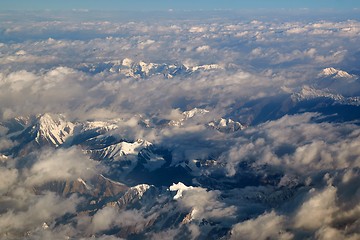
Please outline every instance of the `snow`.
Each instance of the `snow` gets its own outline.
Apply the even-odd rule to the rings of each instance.
[[[319,74],[319,77],[330,77],[338,79],[345,78],[354,78],[355,76],[350,74],[345,71],[333,68],[333,67],[323,69]]]
[[[205,70],[221,69],[222,69],[224,68],[217,64],[206,64],[208,65],[203,65],[195,66],[191,68],[192,71]]]
[[[146,63],[142,61],[140,61],[139,64],[141,68],[141,71],[145,73],[148,76],[151,69],[152,69],[157,66],[158,65],[156,65],[152,63]]]
[[[107,131],[110,131],[118,128],[118,125],[117,125],[111,121],[112,122],[98,121],[94,121],[90,122],[91,121],[87,122],[83,125],[83,131],[99,129]]]
[[[320,74],[324,76],[328,76],[336,74],[338,71],[338,70],[332,67],[328,68],[323,69],[321,73]]]
[[[122,65],[127,67],[131,67],[133,63],[133,60],[129,58],[125,58],[124,60],[123,58]]]
[[[150,188],[150,185],[146,184],[141,184],[130,188],[129,191],[132,191],[136,193],[139,199],[143,196],[146,191]]]
[[[49,228],[48,224],[44,222],[42,225],[42,228],[45,230]]]
[[[106,71],[116,74],[121,74],[127,77],[135,78],[137,79],[145,77],[149,77],[153,75],[163,75],[167,78],[173,78],[177,74],[185,73],[188,74],[198,71],[207,71],[219,69],[224,69],[224,67],[217,64],[208,64],[196,66],[186,66],[182,64],[164,63],[158,63],[148,62],[142,61],[136,62],[129,58],[125,58],[122,60],[118,60],[102,62],[94,63],[85,63],[81,65],[82,70],[87,69],[87,71],[95,73]],[[202,46],[198,49],[201,51],[205,51],[209,49],[209,46]]]
[[[1,154],[0,155],[0,161],[4,161],[8,159],[8,156]]]
[[[101,158],[113,159],[114,160],[119,160],[119,157],[129,155],[136,155],[143,149],[153,144],[143,139],[137,139],[136,141],[132,143],[126,142],[125,141],[115,144],[109,146],[102,149],[98,149],[90,150],[91,153],[97,153],[99,154]]]
[[[79,178],[78,177],[77,181],[84,185],[86,189],[90,189],[90,188],[83,179]]]
[[[202,115],[208,113],[209,111],[205,109],[194,108],[194,109],[187,111],[183,112],[183,116],[184,115],[186,119],[189,118],[191,118],[195,116],[196,115]]]
[[[183,112],[182,114],[182,118],[181,118],[177,120],[171,120],[169,124],[171,126],[182,126],[184,121],[188,119],[192,118],[197,115],[203,115],[209,112],[209,111],[205,109],[195,108],[188,111]]]
[[[222,118],[218,120],[208,123],[208,126],[213,128],[221,132],[228,133],[237,131],[245,129],[245,128],[242,124],[231,119],[226,119]]]
[[[173,183],[172,187],[171,185],[169,189],[171,191],[177,191],[176,195],[172,198],[175,200],[176,200],[182,197],[183,193],[183,192],[194,188],[191,186],[189,186],[189,187],[182,183],[183,182],[178,182],[177,184]]]
[[[111,182],[113,184],[123,186],[127,186],[125,184],[118,182],[112,180],[108,178],[101,174],[100,175],[101,177],[107,181]]]
[[[343,101],[344,99],[344,97],[342,95],[338,94],[334,94],[324,91],[316,89],[313,88],[307,85],[304,85],[300,91],[301,92],[295,93],[292,95],[292,99],[295,101],[300,101],[305,100],[322,97],[330,98],[337,101]]]
[[[35,141],[40,143],[41,139],[44,139],[56,146],[58,146],[64,143],[68,137],[72,135],[74,130],[75,124],[66,121],[64,115],[56,115],[52,116],[46,113],[45,114],[38,116],[38,122],[34,127],[33,125],[33,129],[36,133]]]

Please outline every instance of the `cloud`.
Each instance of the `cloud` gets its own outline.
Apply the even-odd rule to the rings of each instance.
[[[29,163],[24,166],[18,158],[9,158],[2,162],[0,168],[0,227],[0,238],[23,238],[27,232],[30,239],[62,238],[68,235],[77,235],[76,231],[69,226],[61,224],[54,226],[55,222],[64,215],[70,213],[75,213],[79,205],[84,204],[84,199],[79,197],[74,194],[67,197],[63,197],[54,192],[36,190],[32,187],[55,181],[69,181],[77,179],[79,177],[87,179],[99,173],[102,169],[94,162],[90,160],[78,149],[60,149],[56,150],[45,150],[38,156],[34,156],[30,161],[34,164]]]
[[[110,207],[106,207],[106,208],[99,210],[94,216],[91,223],[92,229],[93,232],[97,232],[110,229],[113,226],[118,214],[116,210],[114,208]]]
[[[58,196],[53,193],[48,192],[43,195],[36,196],[32,196],[23,208],[16,209],[18,211],[12,211],[15,209],[10,209],[4,213],[0,217],[0,236],[4,236],[8,235],[11,236],[14,234],[21,234],[30,229],[41,226],[44,222],[51,221],[57,217],[59,217],[66,213],[73,213],[76,209],[76,205],[82,200],[74,196],[65,199]],[[31,219],[31,221],[23,221],[26,219]]]
[[[0,170],[1,181],[0,182],[0,194],[6,193],[6,192],[10,190],[12,186],[16,183],[18,176],[18,170],[16,169],[9,169],[1,167]]]
[[[173,239],[178,235],[180,230],[178,229],[169,229],[167,230],[150,234],[150,239],[156,240],[159,239],[163,239],[165,240],[170,239],[168,240]]]
[[[29,176],[26,183],[28,185],[40,185],[50,181],[56,181],[75,180],[79,178],[88,179],[93,176],[101,170],[97,162],[90,160],[88,156],[84,155],[80,149],[74,148],[69,149],[46,150],[40,155],[38,160],[31,168],[28,172]]]
[[[219,191],[207,191],[206,189],[199,187],[193,187],[187,188],[184,184],[180,183],[176,185],[175,184],[169,189],[172,191],[177,191],[176,199],[182,207],[191,211],[191,217],[194,219],[201,220],[202,218],[215,220],[220,218],[223,221],[228,218],[233,218],[236,211],[236,206],[227,206],[227,204],[219,200],[221,192]]]
[[[289,239],[293,239],[294,235],[286,231],[286,217],[277,214],[273,210],[269,213],[265,213],[261,215],[254,219],[248,220],[234,225],[231,231],[231,239],[250,239],[248,240],[257,239],[261,240],[270,239],[280,239],[284,240]]]
[[[323,227],[325,228],[320,228],[316,233],[315,237],[320,240],[340,239],[349,240],[354,240],[359,238],[360,237],[359,233],[358,235],[357,233],[351,236],[347,236],[342,233],[344,232],[335,228],[329,227]]]
[[[350,124],[313,123],[310,119],[317,116],[310,113],[300,114],[302,115],[289,116],[285,116],[278,120],[268,122],[258,127],[244,132],[247,138],[239,138],[237,146],[233,148],[223,156],[228,167],[229,174],[232,175],[236,173],[236,169],[235,165],[243,161],[254,161],[254,165],[258,165],[269,164],[280,168],[297,172],[304,174],[326,169],[330,170],[359,167],[358,160],[358,151],[356,146],[360,143],[359,132],[354,125]]]
[[[92,217],[91,223],[89,227],[93,233],[102,232],[100,231],[108,230],[115,227],[127,228],[131,228],[131,232],[136,233],[141,232],[149,222],[153,216],[150,216],[147,218],[144,217],[144,213],[139,210],[134,209],[132,210],[127,210],[119,211],[113,207],[106,207],[100,210]]]
[[[10,140],[5,137],[4,137],[0,139],[0,151],[3,150],[9,149],[14,146],[17,145],[12,141]]]
[[[296,214],[295,219],[295,227],[313,230],[317,229],[332,222],[332,215],[338,210],[335,203],[336,193],[336,188],[330,186],[321,192],[317,192],[314,188],[309,192],[312,196],[306,201],[302,205],[299,210]]]

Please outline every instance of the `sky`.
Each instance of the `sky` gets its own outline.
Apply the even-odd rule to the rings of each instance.
[[[241,9],[274,8],[291,8],[328,9],[349,9],[360,8],[360,1],[356,0],[315,0],[317,1],[311,0],[256,0],[251,1],[245,0],[135,0],[79,0],[65,0],[61,1],[51,0],[35,0],[31,1],[25,0],[0,0],[0,10],[6,11],[7,10],[65,10],[78,9],[101,10],[129,10],[133,11],[160,10],[166,10],[170,9],[177,10],[205,10],[228,9],[237,10]]]

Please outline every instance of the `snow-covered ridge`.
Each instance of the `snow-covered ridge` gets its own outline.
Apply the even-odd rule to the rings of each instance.
[[[128,191],[129,192],[131,192],[136,195],[139,199],[142,198],[142,197],[147,190],[150,189],[150,185],[146,184],[141,184],[130,188]]]
[[[107,72],[121,74],[127,77],[138,78],[149,77],[155,75],[162,75],[167,78],[172,78],[177,75],[190,74],[194,72],[203,71],[219,70],[224,68],[218,64],[209,64],[194,66],[187,66],[183,64],[154,63],[150,62],[140,61],[136,62],[129,58],[125,58],[122,60],[116,60],[97,63],[84,63],[79,66],[79,69],[83,71],[96,74],[102,72]]]
[[[318,77],[329,77],[337,79],[345,78],[350,79],[350,78],[354,78],[357,76],[349,74],[345,71],[341,70],[331,67],[323,69],[319,74]]]
[[[189,68],[193,71],[202,70],[210,70],[219,69],[223,69],[223,67],[218,64],[205,64],[207,65],[202,65],[196,66]]]
[[[130,187],[120,199],[118,199],[117,204],[120,206],[125,206],[129,203],[138,201],[138,200],[142,199],[143,195],[153,186],[151,186],[147,184],[141,184],[133,187]]]
[[[360,98],[358,97],[344,97],[344,96],[340,94],[336,94],[331,92],[327,89],[322,90],[316,89],[307,85],[304,85],[301,89],[301,90],[297,92],[293,92],[291,96],[292,101],[297,102],[314,99],[319,98],[325,98],[332,99],[335,103],[340,104],[358,106],[360,106]]]
[[[343,101],[344,99],[344,97],[343,96],[339,94],[335,94],[325,91],[316,89],[311,87],[307,85],[304,85],[299,92],[297,92],[293,93],[291,97],[293,101],[301,101],[306,100],[323,97],[328,98],[330,98],[336,101]]]
[[[118,128],[118,125],[113,121],[106,121],[108,122],[102,121],[86,121],[86,122],[82,124],[82,131],[96,130],[109,131],[114,130]]]
[[[129,155],[133,155],[137,156],[139,152],[143,149],[148,147],[152,145],[151,143],[145,140],[141,139],[138,139],[134,142],[127,142],[123,141],[106,147],[101,149],[99,149],[87,150],[86,152],[91,154],[96,155],[97,158],[106,159],[110,159],[116,161],[120,161],[121,157]]]
[[[231,119],[226,119],[222,118],[220,119],[209,123],[206,125],[217,130],[221,132],[226,133],[234,132],[245,129],[245,125],[244,127],[240,122],[235,121]]]
[[[185,121],[196,116],[199,116],[204,115],[209,112],[208,110],[199,108],[194,108],[188,111],[185,111],[182,113],[182,117],[180,119],[172,120],[169,123],[170,126],[182,126],[184,124],[184,120]]]

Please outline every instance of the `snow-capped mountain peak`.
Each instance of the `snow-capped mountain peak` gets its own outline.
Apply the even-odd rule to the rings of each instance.
[[[352,75],[348,73],[345,71],[341,70],[331,67],[323,69],[319,74],[319,77],[329,77],[338,79],[345,78],[354,78],[354,75]]]
[[[88,121],[82,125],[82,131],[96,130],[99,131],[110,131],[118,128],[118,125],[113,121]]]
[[[87,152],[93,155],[94,156],[99,157],[103,159],[109,159],[114,161],[118,161],[122,159],[122,157],[130,155],[137,156],[139,152],[143,149],[148,147],[152,145],[152,143],[142,139],[138,139],[134,142],[128,142],[124,141],[99,149],[88,150]]]
[[[182,114],[182,117],[180,119],[172,120],[169,123],[170,126],[179,126],[183,125],[184,121],[186,121],[188,119],[192,118],[196,116],[200,116],[205,114],[209,112],[208,110],[199,108],[194,108],[188,111],[184,111]]]
[[[133,60],[129,58],[124,58],[122,61],[122,65],[127,67],[131,67],[133,63]]]
[[[344,99],[344,97],[343,96],[339,94],[335,94],[322,90],[316,89],[307,85],[304,85],[299,92],[293,93],[291,98],[292,98],[293,101],[299,101],[312,99],[321,97],[330,98],[336,101],[340,101]]]
[[[188,111],[183,112],[183,115],[186,119],[194,117],[196,115],[203,115],[209,112],[208,110],[199,108],[194,108]]]
[[[245,125],[244,127],[240,122],[235,121],[231,119],[226,119],[222,118],[220,119],[209,123],[206,125],[217,130],[221,132],[228,133],[237,131],[245,129]]]
[[[218,64],[204,64],[206,65],[201,65],[192,67],[191,70],[193,71],[204,70],[208,70],[223,69],[223,67]]]
[[[37,117],[37,122],[32,128],[32,133],[36,134],[35,141],[40,144],[42,142],[47,142],[55,146],[59,146],[65,142],[67,138],[73,134],[75,125],[73,123],[66,121],[64,115],[53,115],[46,113]]]
[[[79,66],[79,70],[95,74],[103,72],[108,72],[123,75],[127,77],[136,78],[136,79],[150,77],[156,75],[162,75],[166,78],[172,78],[177,75],[186,75],[191,74],[195,72],[206,71],[220,70],[225,68],[217,64],[209,64],[187,67],[183,64],[173,63],[158,63],[142,61],[135,61],[129,58],[125,58],[121,60],[116,60],[94,63],[84,63]]]
[[[141,198],[144,194],[150,187],[150,185],[146,184],[141,184],[130,188],[128,191],[131,191],[135,193],[138,197],[139,198]]]

